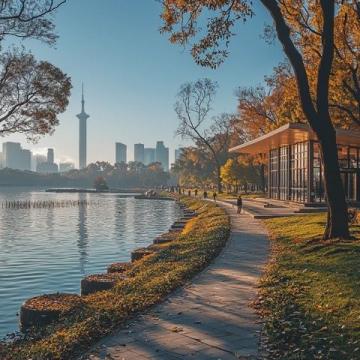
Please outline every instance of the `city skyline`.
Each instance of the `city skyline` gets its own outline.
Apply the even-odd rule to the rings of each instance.
[[[5,142],[1,144],[3,150],[0,154],[0,168],[8,167],[13,169],[28,170],[47,173],[60,172],[76,168],[75,163],[70,161],[62,161],[55,158],[55,148],[50,148],[44,149],[41,152],[34,150],[25,149],[20,142]],[[127,153],[128,145],[118,142],[115,143],[115,160],[108,163],[113,164],[124,162],[128,163],[132,161],[142,162],[144,165],[148,165],[152,163],[159,162],[167,172],[169,171],[172,163],[169,162],[170,152],[169,148],[165,146],[164,141],[157,141],[155,147],[149,148],[150,147],[145,148],[143,143],[134,144],[134,148],[139,146],[141,153],[140,158],[130,160],[127,157]],[[174,160],[177,160],[181,152],[182,148],[178,148],[174,150]],[[9,147],[11,151],[10,157],[6,154]],[[27,159],[26,160],[22,159],[24,155]],[[25,161],[27,165],[23,165]],[[14,158],[13,153],[16,153]]]

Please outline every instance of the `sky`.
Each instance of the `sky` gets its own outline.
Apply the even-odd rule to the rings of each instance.
[[[128,147],[128,160],[133,160],[133,144],[141,142],[147,147],[154,147],[157,140],[163,140],[170,149],[170,162],[174,161],[174,149],[188,142],[174,136],[178,123],[174,109],[176,94],[182,83],[206,77],[218,82],[219,88],[213,108],[213,115],[224,112],[231,113],[236,112],[236,98],[233,91],[240,86],[253,86],[259,84],[284,57],[279,43],[268,45],[261,37],[264,25],[272,22],[261,5],[255,7],[256,16],[244,25],[240,24],[230,46],[230,56],[222,66],[215,70],[203,68],[195,64],[188,49],[170,44],[166,35],[159,34],[161,5],[155,0],[69,0],[55,13],[55,22],[59,38],[55,48],[35,41],[26,41],[22,44],[40,60],[47,60],[60,68],[71,77],[73,86],[70,102],[66,112],[59,116],[60,124],[53,135],[44,136],[37,144],[27,143],[23,135],[15,135],[4,137],[2,141],[19,141],[26,148],[36,153],[45,153],[48,147],[55,148],[55,159],[59,161],[72,161],[78,164],[78,120],[76,116],[81,110],[81,82],[85,87],[85,108],[90,117],[88,121],[88,163],[99,160],[113,163],[115,159],[115,142],[125,143]]]

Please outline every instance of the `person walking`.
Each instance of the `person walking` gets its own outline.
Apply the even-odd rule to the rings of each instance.
[[[196,188],[194,192],[195,194],[195,196],[196,198],[198,194],[198,190]]]
[[[217,193],[216,192],[213,192],[213,199],[216,203]]]
[[[207,199],[208,193],[207,195],[207,191],[204,191],[203,195],[204,199]]]
[[[240,214],[241,214],[242,208],[242,198],[240,194],[237,199],[237,213]]]
[[[191,190],[188,190],[188,195],[190,198],[191,194]]]

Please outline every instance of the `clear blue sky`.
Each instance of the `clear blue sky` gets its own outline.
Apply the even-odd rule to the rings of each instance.
[[[262,7],[256,8],[256,16],[245,25],[239,26],[237,36],[233,38],[230,49],[231,54],[226,63],[216,70],[205,69],[196,65],[187,50],[170,44],[166,36],[159,33],[160,19],[160,4],[154,0],[68,0],[68,3],[59,9],[55,17],[59,39],[55,49],[33,41],[23,43],[40,59],[46,59],[58,66],[72,78],[73,88],[69,106],[66,112],[60,116],[61,123],[54,135],[45,137],[37,144],[28,144],[21,135],[5,137],[2,141],[22,141],[24,148],[35,149],[55,148],[55,158],[63,160],[68,159],[78,162],[78,122],[76,115],[80,110],[81,82],[85,82],[86,102],[86,110],[91,116],[88,121],[88,162],[103,160],[114,162],[116,141],[122,142],[128,145],[128,159],[133,159],[133,143],[141,142],[149,147],[155,145],[156,140],[164,140],[166,145],[170,147],[170,160],[173,161],[174,149],[184,142],[180,139],[174,137],[177,121],[173,106],[178,88],[184,82],[206,77],[217,81],[220,85],[213,113],[236,112],[236,99],[233,91],[239,86],[250,86],[262,82],[263,76],[270,73],[272,69],[283,57],[279,44],[268,45],[260,38],[264,24],[271,22]]]

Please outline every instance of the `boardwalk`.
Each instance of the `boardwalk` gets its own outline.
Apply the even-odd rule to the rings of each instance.
[[[165,360],[182,359],[210,360],[215,359],[259,359],[258,344],[261,327],[258,318],[249,304],[256,296],[257,290],[256,285],[267,257],[268,243],[266,232],[261,223],[247,215],[236,215],[235,208],[228,204],[220,203],[230,213],[232,224],[231,237],[226,247],[217,259],[188,285],[170,296],[164,303],[153,308],[150,312],[135,319],[124,328],[101,342],[88,354],[83,359],[97,360],[102,359],[130,360],[159,359]]]

